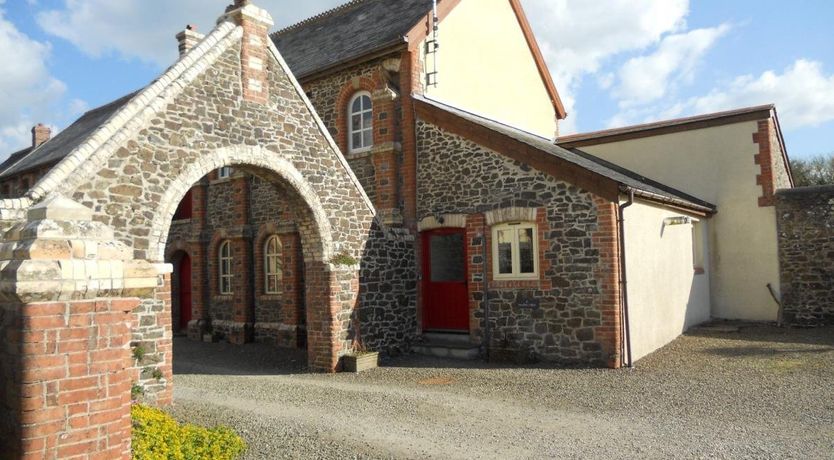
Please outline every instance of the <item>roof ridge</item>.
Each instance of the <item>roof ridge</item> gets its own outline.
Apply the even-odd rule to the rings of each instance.
[[[350,0],[350,1],[302,20],[301,21],[274,32],[271,36],[277,36],[297,29],[327,18],[335,14],[351,8],[369,0]]]

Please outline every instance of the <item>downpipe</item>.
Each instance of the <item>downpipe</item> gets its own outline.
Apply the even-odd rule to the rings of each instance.
[[[625,237],[625,219],[624,214],[626,209],[634,204],[635,195],[634,190],[629,188],[628,191],[629,195],[628,202],[618,205],[618,222],[619,244],[620,268],[621,308],[623,322],[621,331],[624,337],[621,352],[621,356],[627,357],[625,364],[629,369],[633,369],[633,365],[628,302],[628,286],[626,264]]]

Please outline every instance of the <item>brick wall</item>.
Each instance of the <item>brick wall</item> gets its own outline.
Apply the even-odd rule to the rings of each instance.
[[[834,186],[781,190],[776,193],[776,210],[778,226],[779,250],[783,320],[788,324],[802,326],[834,325]]]

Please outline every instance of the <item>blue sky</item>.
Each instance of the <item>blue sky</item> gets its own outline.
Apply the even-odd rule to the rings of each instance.
[[[562,133],[580,132],[772,102],[777,104],[791,157],[834,153],[834,2],[827,0],[798,0],[791,2],[772,0],[522,0],[570,115]],[[29,143],[29,128],[38,121],[63,129],[84,111],[107,102],[148,83],[176,59],[176,44],[172,36],[190,22],[206,32],[224,7],[226,0],[0,0],[0,51],[6,67],[0,74],[0,157]],[[339,4],[341,0],[255,0],[272,12],[280,27]]]

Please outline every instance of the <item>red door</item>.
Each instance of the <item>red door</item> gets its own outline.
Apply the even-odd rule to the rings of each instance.
[[[441,229],[423,233],[423,284],[424,330],[445,331],[469,331],[469,317],[466,260],[465,229]]]
[[[179,265],[179,294],[180,316],[180,322],[179,326],[181,330],[187,329],[189,321],[192,319],[192,279],[191,275],[192,269],[190,256],[184,253]]]

